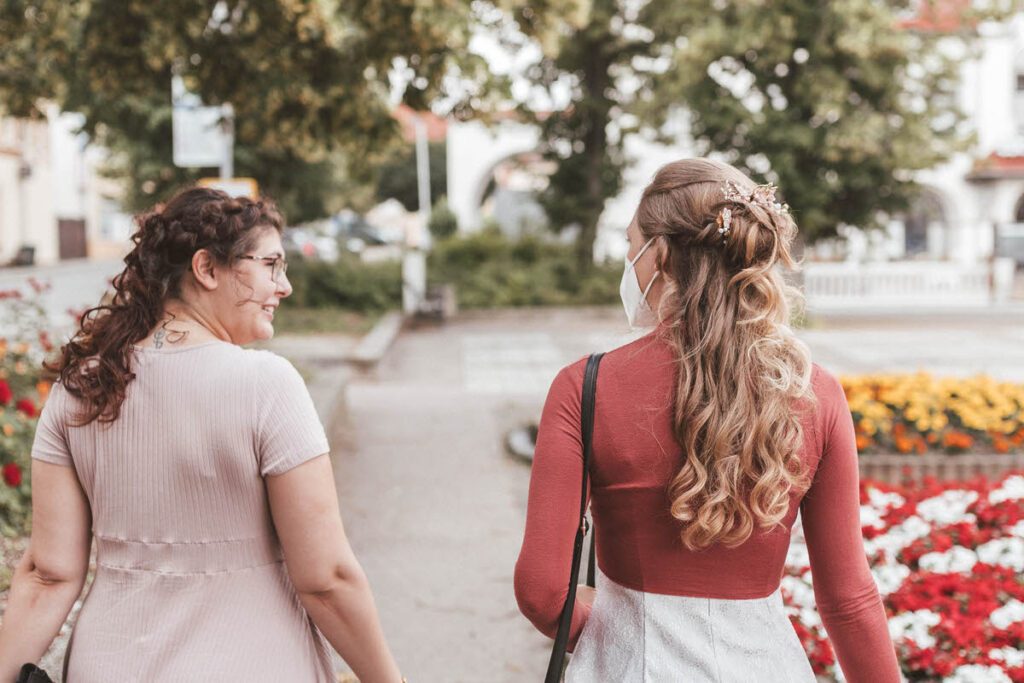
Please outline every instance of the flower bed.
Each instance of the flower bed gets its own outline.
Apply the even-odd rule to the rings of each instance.
[[[921,372],[915,374],[840,377],[855,424],[858,451],[862,454],[880,453],[919,454],[938,452],[950,454],[981,453],[1003,454],[1024,453],[1024,385],[998,381],[983,375],[970,378],[936,378],[928,373]]]
[[[1024,683],[1024,474],[1017,473],[993,482],[981,479],[966,483],[939,483],[931,479],[919,487],[902,487],[862,481],[861,518],[870,567],[882,596],[903,673],[910,681],[993,682]],[[797,524],[781,586],[788,613],[817,674],[842,678],[816,610],[806,545]]]
[[[49,392],[50,383],[42,379],[42,362],[54,348],[47,327],[46,316],[36,296],[26,296],[19,290],[0,290],[0,322],[4,331],[12,333],[11,339],[0,338],[0,478],[0,535],[11,537],[26,534],[29,530],[31,505],[30,454],[39,412]],[[30,279],[28,283],[35,295],[42,293],[48,286]]]

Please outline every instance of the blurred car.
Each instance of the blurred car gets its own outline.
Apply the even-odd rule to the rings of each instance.
[[[359,255],[363,253],[369,248],[382,246],[388,243],[376,228],[368,224],[362,216],[352,210],[343,210],[329,217],[287,228],[282,235],[282,243],[287,253],[299,254],[306,259],[336,262],[343,251]]]
[[[350,210],[341,210],[328,220],[328,233],[333,235],[337,241],[350,251],[354,253],[360,253],[368,246],[381,246],[388,243],[379,230],[369,224],[362,215]]]
[[[311,260],[320,260],[328,262],[336,262],[340,255],[339,245],[335,238],[321,233],[307,224],[302,226],[287,228],[282,235],[282,244],[287,253],[300,255],[304,258]]]

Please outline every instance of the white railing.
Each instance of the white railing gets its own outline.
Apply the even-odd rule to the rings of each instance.
[[[809,309],[929,306],[976,306],[1007,302],[1013,289],[1014,264],[1011,259],[999,258],[990,263],[966,264],[937,261],[920,262],[914,261],[874,263],[805,263],[803,270],[804,291]]]

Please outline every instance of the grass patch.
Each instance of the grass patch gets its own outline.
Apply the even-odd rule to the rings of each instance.
[[[337,307],[309,308],[301,308],[289,307],[286,302],[275,312],[274,321],[275,334],[341,334],[362,335],[368,332],[382,315],[378,313],[363,313]]]

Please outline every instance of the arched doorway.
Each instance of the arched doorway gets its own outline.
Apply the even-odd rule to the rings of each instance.
[[[930,188],[923,188],[913,202],[904,216],[904,241],[905,257],[909,259],[936,258],[944,255],[947,249],[950,226],[942,197],[938,192]]]
[[[496,224],[507,235],[518,236],[525,232],[542,227],[547,223],[546,215],[538,200],[538,195],[547,187],[549,178],[554,170],[552,162],[545,160],[539,152],[533,151],[509,156],[495,164],[486,178],[479,195],[478,203],[482,220],[486,223]]]

